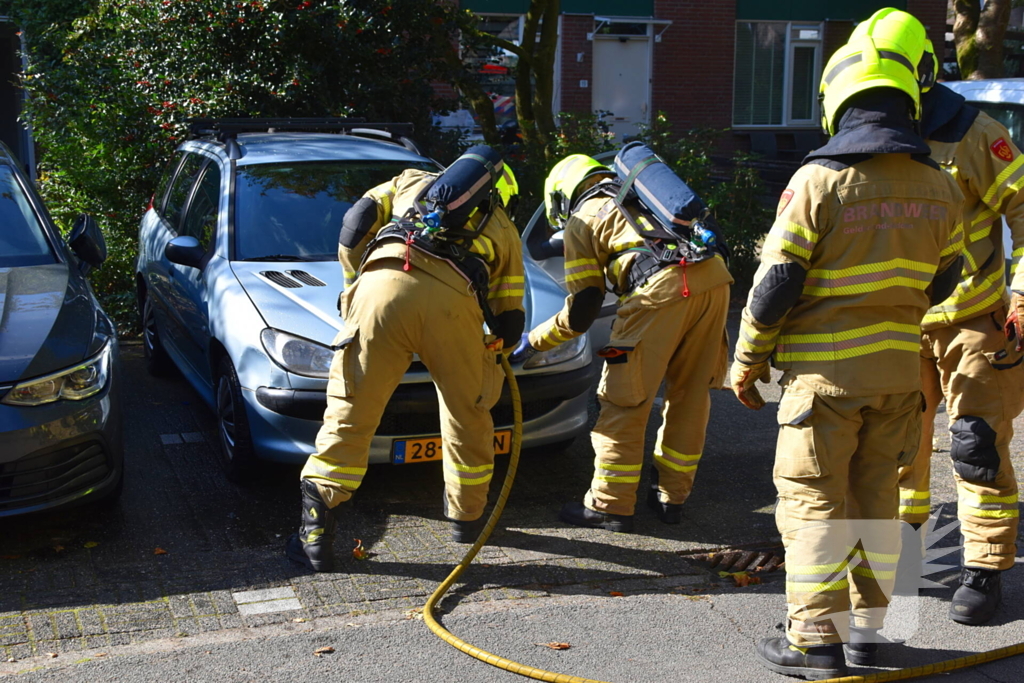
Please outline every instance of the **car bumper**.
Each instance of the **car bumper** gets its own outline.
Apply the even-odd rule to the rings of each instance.
[[[79,402],[65,401],[33,407],[0,406],[0,489],[0,517],[80,504],[101,498],[119,485],[123,471],[122,414],[117,394],[115,373],[105,393]]]
[[[315,449],[313,445],[326,407],[326,392],[322,391],[261,387],[254,391],[244,391],[253,440],[261,457],[273,461],[303,463]],[[563,373],[530,374],[517,377],[523,404],[523,448],[532,448],[566,440],[586,431],[588,419],[588,393],[594,383],[597,367],[593,364]],[[437,392],[432,382],[399,385],[392,397],[371,445],[369,463],[391,463],[392,444],[395,440],[437,435],[440,431]],[[492,411],[496,430],[511,427],[513,422],[511,396],[507,384],[498,403]]]

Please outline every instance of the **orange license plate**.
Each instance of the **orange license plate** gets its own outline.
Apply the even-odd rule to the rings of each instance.
[[[393,464],[407,464],[442,460],[442,441],[441,436],[424,438],[396,440],[393,443]],[[511,430],[501,430],[495,432],[493,441],[495,454],[499,455],[511,453]]]

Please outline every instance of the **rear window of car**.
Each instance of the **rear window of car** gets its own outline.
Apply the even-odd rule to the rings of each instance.
[[[1020,149],[1024,140],[1024,106],[1007,103],[999,103],[975,102],[974,105],[1004,125],[1007,129],[1015,145]]]
[[[55,263],[57,262],[41,223],[19,183],[13,170],[7,166],[0,166],[0,267],[28,266]]]
[[[337,258],[338,240],[344,214],[366,191],[393,178],[409,167],[436,172],[436,167],[430,163],[412,164],[407,162],[365,161],[317,161],[311,162],[263,164],[240,167],[237,172],[234,225],[235,258],[239,260],[284,259],[292,257],[296,260],[333,260]]]

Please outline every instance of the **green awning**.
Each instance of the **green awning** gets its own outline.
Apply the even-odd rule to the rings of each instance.
[[[625,4],[619,0],[561,0],[561,13],[594,14],[608,16],[653,17],[653,0],[638,0]],[[530,0],[460,0],[460,7],[479,13],[510,14],[525,14],[529,8]]]
[[[750,21],[756,20],[803,21],[863,21],[880,8],[893,7],[906,10],[906,0],[831,0],[827,2],[820,0],[737,0],[737,19]]]

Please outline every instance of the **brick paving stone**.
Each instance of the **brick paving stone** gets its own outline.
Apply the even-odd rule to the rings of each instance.
[[[168,629],[173,625],[171,616],[165,604],[159,603],[145,603],[141,604],[108,607],[104,610],[106,623],[108,631],[112,633],[123,632],[137,632],[161,629]]]
[[[175,637],[177,632],[172,628],[160,628],[156,629],[135,632],[125,635],[130,635],[130,642],[135,643],[139,643]]]
[[[178,635],[192,635],[202,632],[197,619],[193,618],[182,618],[180,619],[176,619],[174,627]]]
[[[237,607],[231,595],[230,591],[215,591],[208,593],[214,607],[214,614],[233,614],[237,613]]]
[[[209,594],[203,593],[191,595],[196,615],[200,616],[217,614],[218,612],[215,602]]]
[[[178,619],[192,617],[194,614],[191,603],[190,596],[186,595],[171,595],[168,599],[168,604],[169,610],[172,616]]]
[[[199,617],[196,621],[201,632],[208,632],[220,630],[222,628],[220,619],[214,616],[210,616],[208,617]]]
[[[240,615],[236,614],[226,614],[219,616],[218,619],[222,628],[227,629],[240,628],[245,625],[242,620]]]
[[[27,613],[26,618],[28,623],[29,631],[33,640],[45,640],[54,639],[56,635],[48,613],[43,612]]]
[[[84,638],[87,649],[97,649],[101,650],[110,647],[111,643],[111,636],[107,635],[97,635]]]
[[[77,639],[53,640],[40,640],[35,643],[36,651],[41,654],[49,652],[62,653],[67,653],[80,652],[86,649],[85,638],[75,638]]]
[[[92,636],[105,633],[105,628],[99,611],[95,608],[79,609],[77,614],[79,623],[81,627],[83,635],[88,636]]]
[[[29,658],[35,654],[32,645],[29,643],[24,643],[22,644],[16,644],[10,647],[6,648],[6,653],[8,657],[12,657],[18,660]]]
[[[83,633],[80,627],[74,612],[52,612],[51,616],[58,639],[64,639],[81,637]]]

